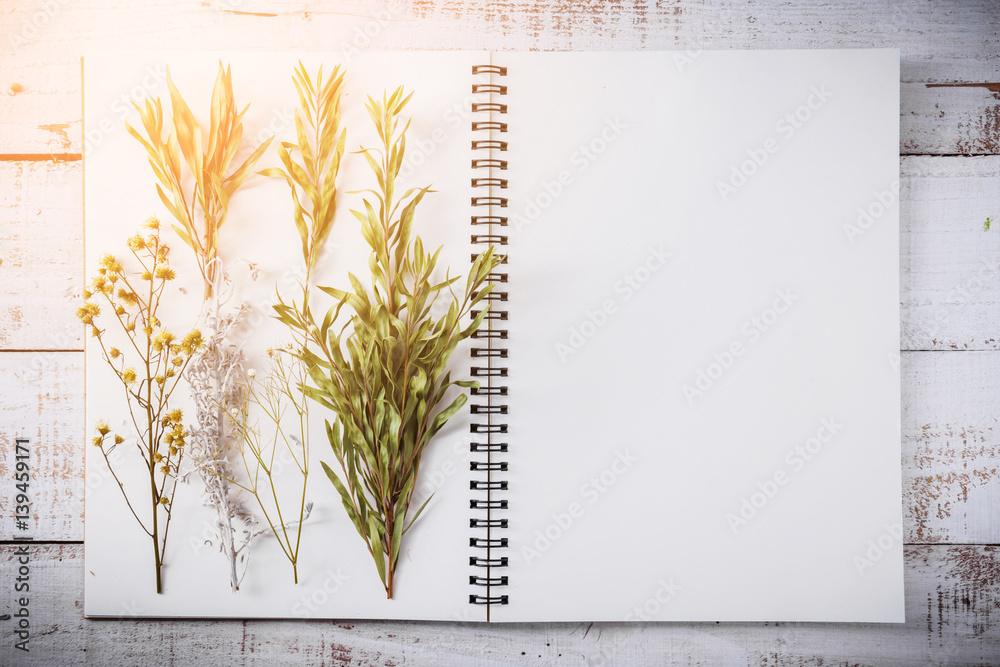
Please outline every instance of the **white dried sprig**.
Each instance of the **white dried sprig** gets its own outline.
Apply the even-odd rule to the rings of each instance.
[[[195,401],[196,425],[191,428],[190,454],[204,486],[204,505],[215,510],[219,549],[229,563],[231,589],[237,593],[248,564],[250,543],[259,534],[257,518],[244,503],[239,488],[231,483],[235,470],[229,459],[235,444],[232,434],[228,433],[224,412],[241,405],[246,382],[245,357],[241,346],[228,343],[227,338],[250,309],[244,303],[234,309],[224,308],[233,295],[232,283],[226,270],[214,270],[214,283],[211,295],[204,303],[201,316],[207,334],[205,347],[189,366],[187,377]]]

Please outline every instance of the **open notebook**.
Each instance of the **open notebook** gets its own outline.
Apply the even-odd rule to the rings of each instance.
[[[361,207],[361,195],[346,193],[374,185],[357,147],[377,143],[363,103],[403,84],[412,95],[403,182],[408,186],[434,185],[417,212],[413,227],[429,247],[442,245],[441,266],[465,276],[473,256],[493,244],[507,259],[495,272],[491,319],[452,357],[455,376],[480,379],[483,388],[434,440],[421,465],[414,505],[435,494],[406,539],[392,600],[387,600],[371,560],[318,462],[331,460],[320,407],[313,407],[309,517],[303,527],[297,586],[274,538],[255,539],[239,592],[234,594],[196,475],[177,492],[161,595],[153,591],[151,550],[100,457],[88,445],[86,513],[86,615],[117,616],[384,618],[471,621],[903,621],[898,345],[898,52],[893,49],[783,52],[595,53],[412,52],[343,54],[213,53],[110,53],[84,58],[86,265],[89,279],[103,252],[122,252],[126,238],[152,213],[169,222],[143,149],[124,129],[140,121],[128,102],[159,96],[169,108],[165,67],[204,127],[219,59],[230,65],[237,103],[245,106],[245,155],[268,136],[295,140],[293,68],[346,67],[342,107],[348,150],[340,176],[342,202],[316,283],[345,286],[348,271],[367,276],[368,250],[348,209]],[[282,340],[283,328],[268,318],[273,294],[295,287],[301,260],[287,185],[281,180],[254,175],[232,200],[220,243],[238,294],[256,313],[244,350],[256,361]],[[87,441],[99,416],[120,425],[126,416],[116,383],[91,340],[87,348]],[[202,293],[184,245],[167,230],[180,280],[167,309],[179,328],[194,326]],[[141,480],[141,472],[122,457],[123,477]],[[257,168],[279,164],[272,145]]]

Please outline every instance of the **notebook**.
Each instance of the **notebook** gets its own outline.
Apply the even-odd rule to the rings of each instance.
[[[479,380],[480,388],[432,441],[421,462],[412,508],[431,498],[402,544],[392,600],[387,598],[372,559],[320,465],[333,460],[320,406],[310,407],[309,514],[302,524],[297,584],[276,538],[264,533],[252,541],[234,593],[215,518],[196,474],[177,487],[163,569],[163,593],[154,590],[152,549],[90,437],[99,418],[124,429],[128,415],[120,388],[91,337],[87,339],[86,616],[95,617],[355,618],[509,622],[548,621],[752,621],[903,622],[900,446],[898,203],[898,50],[863,50],[589,53],[438,52],[292,53],[99,53],[84,58],[85,262],[89,281],[105,252],[124,253],[126,239],[155,214],[179,276],[164,299],[163,318],[184,330],[195,325],[203,295],[193,258],[172,230],[144,149],[125,129],[141,125],[133,104],[159,97],[170,113],[166,69],[204,129],[220,61],[229,67],[245,133],[236,164],[270,136],[276,137],[254,169],[278,166],[277,141],[296,141],[294,69],[343,68],[342,124],[347,130],[337,214],[314,283],[349,288],[348,272],[367,277],[369,252],[353,215],[374,178],[358,149],[378,143],[364,103],[402,86],[411,94],[401,184],[430,187],[412,225],[428,248],[442,247],[438,268],[465,277],[475,256],[492,246],[505,258],[489,278],[494,287],[480,334],[455,350],[450,367],[455,378]],[[270,310],[276,294],[292,294],[304,271],[286,182],[254,174],[232,198],[220,237],[219,256],[231,265],[233,302],[251,305],[239,342],[255,369],[287,335]],[[142,479],[143,469],[123,446],[115,464],[126,487]],[[288,460],[277,491],[296,494]],[[139,498],[136,513],[151,512],[149,497]],[[177,393],[189,422],[193,402]],[[315,304],[333,301],[316,291]]]

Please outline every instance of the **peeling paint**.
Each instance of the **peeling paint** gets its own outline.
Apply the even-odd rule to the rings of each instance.
[[[926,423],[915,438],[916,448],[911,457],[913,467],[903,466],[912,478],[905,492],[908,519],[912,522],[910,539],[920,542],[937,543],[949,539],[948,531],[937,524],[953,517],[960,504],[968,503],[971,490],[981,487],[997,477],[1000,466],[1000,446],[992,436],[992,428],[978,429],[973,427],[957,428],[947,426],[937,429]]]
[[[53,133],[64,148],[69,148],[71,145],[71,141],[67,133],[67,129],[71,125],[68,123],[55,123],[57,124],[39,125],[38,129],[44,130]]]

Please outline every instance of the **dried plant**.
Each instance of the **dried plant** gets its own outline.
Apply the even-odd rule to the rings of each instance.
[[[223,307],[229,294],[224,281],[225,271],[221,270],[215,273],[215,286],[203,312],[208,334],[203,349],[192,361],[185,375],[195,400],[197,425],[191,431],[189,454],[204,485],[205,505],[215,509],[219,551],[226,557],[230,571],[230,584],[234,593],[238,591],[248,563],[250,542],[262,532],[257,529],[258,521],[244,503],[238,486],[230,483],[235,471],[230,459],[238,449],[238,444],[228,429],[225,414],[241,406],[247,380],[244,368],[244,355],[242,349],[227,342],[227,337],[240,323],[248,309],[244,304],[223,314]]]
[[[230,70],[220,65],[213,91],[206,149],[203,131],[167,72],[172,117],[165,121],[160,99],[147,100],[143,109],[138,107],[147,139],[129,125],[128,130],[143,145],[157,180],[157,195],[178,222],[172,228],[193,251],[205,286],[201,317],[208,341],[203,352],[193,361],[187,377],[195,398],[197,427],[192,430],[192,459],[205,486],[206,503],[215,509],[220,549],[229,563],[231,589],[237,593],[246,565],[250,543],[257,534],[256,521],[239,499],[239,490],[230,487],[233,471],[229,458],[236,455],[239,440],[228,431],[229,421],[223,416],[242,406],[246,392],[245,357],[241,345],[233,345],[228,339],[248,309],[242,305],[228,313],[224,307],[229,297],[221,293],[230,281],[219,255],[219,232],[227,217],[230,199],[246,180],[272,139],[265,140],[238,168],[228,171],[239,148],[243,133],[242,119],[248,107],[239,112],[235,103]],[[164,123],[170,126],[164,139]]]
[[[323,467],[338,492],[348,516],[369,550],[388,598],[392,598],[394,577],[403,536],[426,506],[426,502],[407,520],[422,455],[432,438],[468,399],[462,392],[448,405],[440,407],[451,386],[472,387],[477,383],[452,380],[446,366],[458,343],[475,333],[485,317],[485,307],[463,328],[463,321],[492,288],[484,284],[490,271],[500,262],[491,248],[477,257],[472,266],[461,299],[451,290],[458,277],[435,284],[431,281],[440,251],[425,253],[420,237],[411,235],[415,209],[430,187],[411,189],[395,200],[396,180],[404,157],[406,125],[397,132],[398,117],[409,100],[401,88],[378,101],[368,98],[367,109],[382,142],[382,149],[360,149],[379,182],[377,190],[365,190],[364,211],[352,211],[361,223],[361,232],[371,248],[372,285],[370,291],[350,274],[353,293],[323,286],[319,288],[338,301],[318,325],[308,305],[278,303],[278,319],[307,338],[309,344],[300,353],[309,370],[308,396],[335,413],[336,421],[325,428],[340,471],[336,472],[324,462]],[[451,295],[447,313],[435,319],[431,308],[446,288]],[[333,328],[345,304],[353,313],[339,331]]]
[[[98,421],[93,444],[97,446],[136,520],[151,540],[154,552],[156,591],[162,593],[162,568],[180,465],[183,458],[187,435],[181,410],[172,407],[171,398],[186,367],[203,343],[201,334],[195,329],[178,339],[164,327],[157,315],[166,285],[176,277],[168,262],[169,248],[160,241],[158,221],[154,218],[146,223],[147,234],[139,233],[128,239],[127,246],[140,268],[137,273],[129,273],[120,261],[110,254],[103,255],[97,274],[84,294],[85,303],[77,312],[78,317],[90,330],[100,347],[102,356],[123,386],[137,445],[147,476],[130,493],[108,457],[114,449],[127,441],[121,433],[114,433],[106,420]],[[127,343],[122,351],[106,342],[106,331],[98,325],[102,302],[109,310],[104,317],[117,323]],[[140,496],[147,493],[151,502],[149,522],[142,520],[137,511]]]
[[[246,491],[254,497],[268,526],[268,532],[272,533],[292,566],[294,583],[298,584],[298,563],[303,524],[311,512],[312,504],[306,500],[309,462],[308,415],[300,387],[305,380],[300,363],[285,364],[282,350],[269,350],[270,371],[258,380],[253,370],[248,371],[248,383],[238,407],[227,413],[239,442],[238,449],[249,480],[245,485],[230,477],[228,483]],[[277,482],[289,462],[297,470],[301,480],[293,513],[287,517],[282,508],[284,497],[279,491]],[[298,434],[289,433],[286,416],[289,406],[295,414],[290,417]],[[255,417],[260,411],[265,416],[263,428]],[[280,451],[282,458],[275,460]]]
[[[140,114],[146,138],[130,125],[126,128],[146,149],[149,163],[159,182],[155,188],[162,202],[179,223],[172,228],[195,253],[204,283],[206,300],[211,295],[217,270],[218,240],[219,231],[226,219],[230,199],[251,174],[256,163],[270,144],[271,138],[267,139],[237,168],[229,173],[229,168],[239,148],[243,132],[242,119],[248,107],[238,112],[234,99],[230,70],[220,64],[212,95],[208,146],[203,149],[202,129],[166,71],[172,110],[168,134],[164,138],[164,116],[160,99],[146,100],[144,108],[133,104]],[[193,187],[186,186],[187,176],[181,172],[184,163],[193,181]]]
[[[220,447],[210,450],[212,457],[199,463],[202,471],[219,479],[210,483],[221,502],[229,496],[221,491],[234,487],[244,490],[254,497],[269,527],[292,565],[294,580],[298,583],[298,562],[303,524],[313,506],[306,499],[309,466],[308,407],[303,390],[305,374],[298,354],[284,357],[285,349],[270,352],[271,363],[265,376],[257,380],[252,371],[239,385],[239,391],[223,391],[215,402],[217,413],[229,415],[229,425],[235,433],[235,450],[240,452],[248,484],[238,482]],[[303,300],[308,301],[310,280],[332,226],[336,211],[336,182],[347,136],[340,126],[340,101],[344,76],[337,67],[327,79],[320,68],[314,83],[300,61],[293,80],[299,93],[299,107],[295,113],[297,143],[283,142],[277,151],[285,169],[273,168],[260,171],[263,175],[284,177],[292,193],[295,225],[301,239],[306,278],[302,286]],[[287,453],[301,477],[300,492],[295,499],[294,521],[287,522],[282,507],[284,496],[278,492],[275,482],[275,456],[278,451]],[[224,369],[228,379],[231,369],[242,368],[242,356],[233,351],[218,358],[216,368]],[[283,422],[288,406],[296,415],[298,436],[288,434]],[[225,430],[214,414],[204,426],[222,442]],[[294,350],[304,345],[304,337],[299,335],[291,346]],[[251,530],[242,534],[249,540],[258,533]],[[266,427],[259,426],[258,414],[263,414]],[[235,581],[235,559],[231,559],[233,575]],[[293,157],[293,152],[299,154],[301,165]],[[224,503],[216,503],[221,515]],[[194,388],[204,390],[203,381]],[[210,337],[209,350],[214,346]]]
[[[264,175],[285,178],[291,192],[294,206],[294,221],[301,240],[303,257],[306,268],[306,279],[303,291],[307,298],[310,280],[333,224],[336,212],[336,182],[346,142],[346,130],[342,130],[340,124],[340,102],[343,86],[343,74],[338,66],[326,80],[320,67],[314,84],[300,61],[293,78],[299,97],[299,107],[295,113],[297,143],[282,142],[277,151],[285,169],[271,168],[260,171]],[[293,159],[292,151],[296,151],[301,159],[301,165]]]

